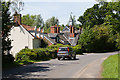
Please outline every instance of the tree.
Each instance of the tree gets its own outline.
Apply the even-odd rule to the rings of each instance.
[[[59,25],[59,20],[55,17],[54,16],[51,18],[46,20],[44,30],[45,28],[45,33],[49,33],[50,31],[50,27],[52,26]]]
[[[32,15],[26,14],[28,15],[23,15],[22,19],[22,23],[27,25],[32,26],[43,27],[44,26],[44,22],[42,17],[40,16],[42,15]]]
[[[33,26],[34,23],[36,18],[36,15],[32,15],[26,14],[28,15],[23,15],[22,19],[22,23],[30,26]]]
[[[87,9],[84,13],[82,17],[81,15],[78,20],[82,25],[84,29],[85,28],[89,26],[92,27],[95,25],[100,25],[104,23],[104,18],[106,17],[106,13],[110,12],[110,10],[111,9],[107,8],[108,3],[106,1],[105,4],[100,6],[100,4],[96,4],[91,8]]]
[[[33,26],[42,27],[44,26],[44,22],[42,17],[40,16],[42,15],[36,15],[36,19],[34,21]]]
[[[50,25],[48,26],[52,26],[59,25],[59,20],[55,17],[53,15],[53,17],[47,20],[46,23]]]
[[[69,20],[68,25],[71,25],[76,27],[77,23],[76,25],[76,21],[75,16],[72,16],[72,12],[71,12]]]
[[[6,2],[2,2],[2,47],[3,61],[5,62],[9,62],[7,63],[12,62],[14,61],[13,57],[9,54],[10,49],[12,48],[11,44],[11,40],[9,38],[10,33],[9,33],[12,26],[13,25],[13,21],[11,16],[10,15],[9,9],[10,7],[11,2],[10,1]],[[5,55],[5,54],[9,56],[7,59],[6,61],[6,59],[4,55]]]

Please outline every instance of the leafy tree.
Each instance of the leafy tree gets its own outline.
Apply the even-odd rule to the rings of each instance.
[[[108,9],[107,7],[108,3],[106,1],[104,5],[96,4],[91,8],[87,9],[84,13],[82,17],[81,15],[78,20],[82,25],[84,29],[85,28],[88,26],[93,27],[95,25],[100,25],[104,23],[104,18],[106,17],[106,13],[110,11],[109,7]]]
[[[57,18],[53,16],[53,17],[47,20],[46,23],[50,25],[48,26],[55,26],[56,24],[59,25],[59,20]]]
[[[54,16],[51,18],[46,20],[44,30],[45,28],[45,33],[49,33],[50,31],[50,27],[52,26],[59,25],[59,20],[55,17]]]
[[[42,15],[36,15],[36,20],[35,18],[33,26],[42,27],[44,26],[44,22],[42,17],[40,16]]]
[[[10,49],[12,48],[11,43],[11,41],[8,36],[11,34],[9,33],[11,28],[13,24],[13,21],[11,16],[10,15],[9,9],[10,7],[11,2],[9,1],[7,2],[2,2],[2,50],[3,58],[2,58],[5,63],[13,62],[14,60],[14,59],[9,53]],[[5,57],[5,53],[6,55],[8,57]]]
[[[113,35],[111,28],[109,26],[101,25],[99,26],[94,26],[93,28],[87,27],[85,30],[84,28],[84,32],[80,35],[79,44],[80,45],[82,46],[82,50],[85,50],[87,52],[104,52],[117,50],[116,45],[116,40],[115,42],[116,37],[117,36]]]
[[[28,15],[23,15],[22,19],[22,23],[27,25],[32,26],[43,27],[44,26],[44,22],[42,17],[40,16],[42,15],[32,15],[26,14]]]
[[[36,15],[32,15],[26,14],[28,15],[23,15],[22,19],[22,23],[30,26],[33,26],[34,23],[36,18]]]

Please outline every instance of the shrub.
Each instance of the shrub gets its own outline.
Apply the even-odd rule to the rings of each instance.
[[[83,50],[82,52],[82,48],[81,45],[77,45],[71,48],[73,48],[73,49],[76,53],[77,54],[82,54]]]
[[[16,56],[16,61],[19,62],[29,62],[31,60],[37,60],[35,61],[40,60],[47,60],[53,58],[57,57],[56,56],[56,53],[57,51],[53,49],[53,51],[51,48],[51,50],[47,48],[39,48],[37,49],[22,49]]]

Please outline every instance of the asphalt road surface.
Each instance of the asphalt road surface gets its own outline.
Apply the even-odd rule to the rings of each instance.
[[[80,55],[77,55],[77,59],[75,60],[68,60],[70,59],[60,60],[60,61],[56,59],[54,59],[47,61],[38,62],[33,64],[21,66],[21,67],[16,68],[9,70],[3,71],[3,78],[13,78],[26,79],[30,78],[31,79],[48,78],[98,78],[100,77],[101,67],[102,62],[109,56],[115,54],[119,53],[117,52],[114,52],[110,53],[101,53]]]

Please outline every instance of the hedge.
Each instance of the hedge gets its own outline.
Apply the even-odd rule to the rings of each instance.
[[[17,62],[21,62],[24,63],[25,62],[29,62],[31,60],[36,60],[34,61],[43,60],[49,60],[50,59],[58,57],[57,56],[57,49],[60,47],[72,47],[73,49],[76,53],[77,54],[81,54],[82,53],[81,46],[79,45],[77,45],[73,47],[69,45],[58,44],[56,45],[52,45],[46,48],[31,49],[26,48],[28,49],[22,49],[18,54],[17,52],[16,58],[15,58]]]
[[[16,57],[16,61],[19,62],[29,62],[31,60],[36,60],[34,61],[41,60],[47,60],[52,58],[56,58],[56,52],[58,51],[54,50],[50,50],[47,48],[41,48],[37,49],[23,49],[18,53],[17,53]]]

